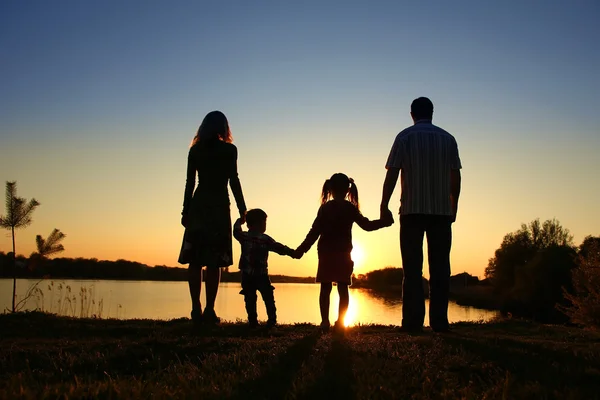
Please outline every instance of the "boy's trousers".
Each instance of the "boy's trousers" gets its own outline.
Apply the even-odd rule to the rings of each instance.
[[[258,318],[257,313],[257,291],[260,292],[266,307],[267,314],[269,322],[274,323],[276,322],[276,310],[273,290],[275,289],[272,285],[268,275],[256,275],[242,274],[242,289],[239,293],[244,295],[245,304],[249,322],[252,323],[256,323]]]

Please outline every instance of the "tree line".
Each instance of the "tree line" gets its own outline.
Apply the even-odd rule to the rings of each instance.
[[[39,279],[43,278],[58,279],[85,279],[126,280],[175,281],[187,281],[188,277],[187,268],[164,266],[166,265],[149,266],[142,263],[120,259],[115,261],[101,260],[94,258],[64,258],[42,259],[32,257],[16,256],[17,268],[16,277],[24,279]],[[12,278],[13,274],[12,265],[12,254],[6,254],[0,251],[0,278]],[[270,276],[274,283],[314,283],[314,277],[294,277],[279,275]],[[222,273],[222,282],[241,282],[241,271],[230,272],[227,267]]]

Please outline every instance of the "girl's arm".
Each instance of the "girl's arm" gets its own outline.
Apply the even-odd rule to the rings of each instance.
[[[384,227],[392,226],[393,222],[393,217],[390,211],[388,209],[387,215],[383,218],[375,220],[370,220],[361,214],[360,211],[356,210],[355,221],[363,230],[368,231],[372,231],[380,229]]]
[[[232,168],[229,175],[229,183],[236,202],[237,207],[241,218],[243,218],[247,209],[245,203],[241,185],[238,175],[237,166],[237,147],[233,146],[234,151]]]
[[[321,207],[313,224],[310,230],[305,239],[302,243],[296,250],[301,253],[305,253],[309,250],[319,237],[321,233],[322,229],[322,207]]]

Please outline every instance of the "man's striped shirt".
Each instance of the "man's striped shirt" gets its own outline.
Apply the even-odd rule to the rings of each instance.
[[[397,135],[391,150],[385,168],[397,168],[401,170],[401,204],[400,215],[413,214],[453,215],[450,200],[450,169],[462,169],[462,167],[455,138],[444,130],[432,124],[430,120],[419,120],[412,126],[405,129]]]

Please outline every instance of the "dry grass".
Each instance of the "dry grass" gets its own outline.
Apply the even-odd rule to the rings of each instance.
[[[468,323],[455,324],[451,334],[426,333],[411,335],[399,332],[396,327],[364,326],[350,329],[344,337],[319,334],[313,325],[286,325],[270,330],[260,328],[251,332],[242,324],[229,324],[193,332],[188,319],[170,321],[79,319],[53,316],[40,313],[0,315],[0,398],[101,398],[164,398],[241,399],[253,398],[294,399],[333,398],[356,399],[378,398],[421,399],[600,399],[600,333],[578,329],[513,321],[484,324]]]

